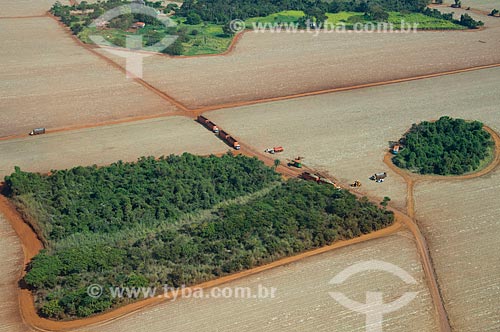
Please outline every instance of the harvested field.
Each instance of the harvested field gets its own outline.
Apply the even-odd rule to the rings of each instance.
[[[482,121],[496,131],[500,132],[500,68],[496,68],[387,86],[345,92],[210,112],[207,116],[245,142],[263,150],[269,146],[282,145],[285,149],[282,159],[299,155],[304,156],[306,165],[326,170],[344,182],[360,179],[363,183],[362,192],[379,199],[387,195],[400,207],[404,205],[405,185],[399,177],[391,173],[384,184],[376,184],[365,179],[373,172],[385,170],[382,160],[388,141],[396,139],[413,123],[438,118],[442,115]],[[474,268],[475,261],[480,260],[471,248],[477,243],[481,243],[480,253],[497,251],[499,230],[489,227],[488,222],[478,223],[474,222],[475,232],[485,235],[477,242],[473,236],[469,237],[470,247],[463,247],[464,259],[453,251],[463,240],[458,236],[472,226],[468,224],[455,223],[451,233],[437,223],[440,216],[452,211],[454,216],[470,216],[464,221],[477,220],[495,212],[495,196],[478,190],[477,199],[492,197],[479,205],[473,200],[462,206],[467,197],[449,199],[445,193],[468,192],[468,181],[458,181],[450,191],[443,191],[440,183],[428,183],[426,188],[433,190],[431,199],[421,195],[416,206],[418,212],[434,198],[433,211],[426,213],[426,234],[434,261],[439,283],[445,294],[446,305],[452,324],[473,330],[471,323],[481,320],[479,313],[484,312],[489,318],[499,305],[494,290],[489,296],[485,290],[489,287],[498,287],[491,270],[499,266],[497,256],[485,257],[486,265],[492,260],[497,259],[490,269]],[[481,275],[484,285],[475,287],[466,281],[459,287],[447,282],[453,278],[459,284],[469,273]],[[475,320],[469,320],[464,313],[469,311],[476,316]],[[456,268],[450,269],[450,254],[456,262]],[[489,186],[496,186],[488,176],[476,181],[490,181]],[[468,295],[480,292],[474,300],[469,300]],[[490,317],[485,324],[491,327],[492,321]],[[458,325],[459,320],[466,320],[467,324]],[[433,212],[443,209],[435,218]],[[444,250],[452,250],[440,257]],[[442,250],[440,246],[449,246]],[[489,285],[487,280],[493,280]]]
[[[500,28],[494,27],[493,19],[485,16],[483,20],[491,27],[482,31],[424,32],[406,34],[384,33],[322,33],[316,37],[307,33],[245,33],[232,53],[225,56],[184,58],[173,58],[155,55],[145,59],[144,77],[146,81],[192,108],[253,100],[367,83],[384,81],[488,64],[500,63]],[[453,50],[453,61],[450,60],[450,50]],[[105,50],[99,51],[108,56]],[[121,59],[114,59],[120,63]]]
[[[26,332],[30,330],[22,323],[19,308],[17,281],[21,273],[23,265],[23,254],[22,249],[16,234],[2,214],[0,212],[0,260],[2,263],[2,267],[0,270],[0,295],[2,299],[0,303],[0,331],[9,332]]]
[[[43,15],[48,11],[56,0],[0,0],[0,17],[11,17]],[[68,1],[64,0],[60,2],[63,3]],[[6,39],[1,39],[4,41]]]
[[[328,292],[337,291],[345,293],[348,298],[365,303],[365,292],[377,290],[384,293],[384,302],[390,302],[398,298],[406,291],[419,291],[416,299],[400,310],[387,315],[384,320],[384,331],[437,331],[432,312],[432,304],[411,235],[405,230],[390,236],[351,246],[316,256],[294,263],[267,271],[229,283],[227,287],[249,287],[254,291],[261,285],[267,287],[277,287],[276,297],[263,299],[201,299],[187,298],[160,304],[143,311],[103,325],[81,329],[81,331],[136,331],[140,330],[183,331],[336,331],[364,331],[364,315],[354,313],[344,308],[329,296]],[[396,277],[384,272],[366,272],[351,277],[344,284],[337,286],[329,285],[329,281],[343,269],[357,262],[372,259],[377,259],[392,263],[406,270],[417,280],[418,284],[408,286]]]
[[[381,199],[385,196],[391,197],[398,207],[403,207],[406,188],[404,181],[390,171],[386,183],[378,184],[367,179],[373,173],[386,170],[382,159],[390,140],[397,140],[412,124],[446,115],[467,119],[477,119],[483,121],[498,131],[500,126],[496,119],[500,118],[498,107],[500,100],[500,68],[497,68],[392,85],[316,96],[215,111],[207,113],[207,117],[236,136],[240,140],[262,151],[266,148],[281,144],[285,149],[284,153],[279,155],[283,162],[299,155],[305,157],[304,164],[326,171],[344,183],[349,183],[357,179],[363,184],[359,191]]]
[[[472,7],[470,8],[475,9],[476,9],[488,12],[488,13],[492,11],[493,9],[497,9],[500,10],[500,4],[498,0],[462,0],[462,8]],[[455,2],[451,0],[445,0],[444,3],[450,5]]]
[[[3,64],[0,69],[0,90],[2,94],[0,98],[0,137],[16,134],[26,134],[34,127],[45,127],[49,130],[53,128],[84,125],[130,117],[175,112],[176,108],[160,97],[134,81],[126,79],[125,74],[80,46],[50,17],[41,18],[0,20],[0,39],[3,43],[0,53]]]
[[[47,172],[53,169],[62,169],[80,165],[105,165],[119,160],[128,161],[133,161],[142,156],[157,156],[187,152],[204,155],[227,151],[228,147],[211,133],[191,119],[183,117],[170,117],[166,118],[150,120],[64,132],[4,141],[0,141],[0,178],[12,173],[15,165],[26,171],[39,172]]]
[[[500,262],[498,254],[498,240],[500,233],[500,207],[498,203],[498,194],[500,190],[500,171],[498,170],[493,174],[480,178],[456,182],[427,182],[417,185],[415,194],[416,198],[417,216],[427,237],[438,276],[452,328],[456,331],[500,331]]]

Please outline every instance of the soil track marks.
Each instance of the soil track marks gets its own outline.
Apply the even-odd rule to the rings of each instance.
[[[109,312],[103,314],[80,320],[66,321],[53,321],[41,318],[36,313],[33,302],[33,299],[29,291],[21,290],[20,295],[20,300],[21,310],[24,320],[33,328],[45,331],[51,331],[70,330],[83,327],[87,328],[94,325],[99,326],[131,314],[145,308],[159,303],[168,301],[171,297],[157,297],[133,303]],[[378,231],[349,240],[337,242],[329,246],[305,252],[301,254],[285,258],[263,266],[233,274],[222,278],[196,285],[196,287],[203,288],[209,288],[217,286],[252,275],[274,268],[295,262],[305,258],[317,255],[339,248],[366,241],[388,236],[400,230],[402,225],[398,217],[398,221],[391,226]],[[22,242],[25,256],[25,264],[41,249],[41,243],[36,237],[34,233],[19,216],[13,207],[4,196],[0,196],[0,210],[7,215],[8,220],[16,231]]]
[[[200,109],[204,110],[229,106],[239,102],[268,101],[272,98],[394,80],[500,63],[499,45],[500,29],[493,26],[482,31],[466,32],[423,32],[408,34],[392,34],[388,33],[360,34],[337,33],[321,34],[317,37],[307,34],[245,33],[232,53],[225,56],[182,58],[170,58],[162,56],[152,56],[144,59],[144,80],[160,90],[165,92],[191,109]],[[454,50],[454,61],[447,61],[449,48]],[[113,60],[123,66],[123,59],[111,56]],[[109,56],[105,50],[96,50],[104,55]]]
[[[364,331],[365,316],[354,313],[343,307],[330,297],[328,292],[338,291],[357,301],[364,302],[366,291],[378,290],[387,295],[387,302],[397,298],[405,291],[418,291],[419,295],[412,303],[401,310],[387,315],[384,325],[385,332],[408,331],[434,332],[437,328],[433,320],[430,297],[426,288],[423,272],[419,262],[411,234],[405,230],[384,237],[353,245],[310,257],[233,281],[223,285],[229,287],[248,287],[254,291],[261,285],[267,287],[277,287],[276,297],[256,300],[250,299],[200,299],[186,298],[169,303],[163,303],[111,323],[78,330],[88,332],[137,331],[142,329],[181,332],[207,331],[211,332],[248,331],[334,331],[338,332],[357,331]],[[330,285],[329,281],[338,273],[353,263],[372,259],[381,259],[400,266],[406,270],[417,280],[418,284],[410,287],[388,273],[371,271],[367,274],[360,274],[352,277],[342,285]],[[169,319],[169,324],[165,324],[165,319]],[[370,278],[370,282],[366,283],[366,278]]]
[[[189,152],[202,155],[227,151],[228,147],[208,131],[197,124],[190,118],[174,116],[166,118],[153,119],[109,126],[76,130],[49,134],[12,140],[0,141],[0,179],[14,171],[14,166],[19,166],[26,171],[46,173],[53,169],[64,169],[80,165],[84,166],[96,164],[101,165],[109,164],[118,160],[133,161],[142,156],[157,156]]]
[[[86,125],[140,116],[175,113],[180,110],[150,90],[131,80],[127,80],[123,73],[80,47],[49,17],[25,19],[0,20],[0,38],[4,43],[0,52],[0,56],[7,65],[0,67],[0,89],[2,93],[0,100],[0,137],[21,134],[26,135],[33,127],[44,127],[48,129],[61,127]]]

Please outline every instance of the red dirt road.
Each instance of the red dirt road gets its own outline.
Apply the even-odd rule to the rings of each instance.
[[[482,177],[494,171],[500,164],[500,136],[493,130],[485,125],[484,129],[490,133],[495,143],[495,154],[491,163],[484,168],[476,172],[459,176],[445,176],[421,175],[408,172],[396,166],[392,162],[392,154],[388,153],[384,156],[384,161],[388,167],[400,176],[403,177],[407,184],[407,212],[409,218],[402,219],[404,223],[411,231],[416,239],[417,247],[422,259],[422,263],[433,301],[442,332],[449,332],[451,329],[441,292],[437,279],[436,273],[432,263],[427,242],[421,231],[415,218],[415,211],[414,188],[417,182],[423,180],[444,181],[456,181]]]

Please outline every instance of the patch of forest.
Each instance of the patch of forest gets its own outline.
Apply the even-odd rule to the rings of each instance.
[[[418,124],[414,124],[401,140],[404,144],[404,148],[392,160],[397,167],[408,169],[413,172],[423,174],[454,175],[459,175],[477,170],[483,165],[485,160],[492,156],[494,144],[490,134],[483,129],[483,124],[478,121],[466,121],[462,119],[455,119],[445,116],[434,122],[425,121]]]
[[[84,317],[101,312],[133,300],[111,296],[110,287],[154,287],[192,285],[274,261],[281,258],[381,229],[393,223],[394,217],[392,213],[369,202],[366,198],[358,199],[351,193],[326,185],[295,179],[285,181],[276,173],[257,159],[242,156],[202,157],[186,154],[159,159],[143,158],[136,163],[118,163],[105,167],[80,167],[43,176],[18,170],[6,180],[12,199],[27,213],[45,217],[42,228],[46,233],[49,245],[32,260],[24,280],[36,296],[36,306],[42,316],[57,319]],[[101,297],[90,297],[86,290],[93,283],[104,287]]]

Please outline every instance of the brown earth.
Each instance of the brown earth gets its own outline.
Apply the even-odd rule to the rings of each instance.
[[[207,116],[231,132],[238,134],[238,138],[262,151],[268,147],[279,145],[285,146],[285,154],[280,156],[283,162],[297,155],[305,156],[306,165],[330,172],[345,184],[361,178],[363,185],[358,191],[380,201],[385,196],[391,196],[397,208],[406,206],[410,217],[414,218],[413,181],[397,168],[390,169],[379,159],[387,150],[389,141],[398,139],[407,129],[410,124],[447,115],[469,119],[478,119],[492,126],[497,132],[500,128],[498,108],[500,69],[485,70],[425,80],[339,93],[210,112]],[[439,278],[444,269],[442,265],[433,268],[431,262],[436,254],[433,250],[432,233],[425,231],[424,237],[415,223],[406,224],[422,242],[417,242],[438,312],[440,317],[446,317],[446,312],[440,299],[439,288],[447,288],[445,283],[436,283],[435,274]],[[497,166],[498,155],[493,163],[480,172],[459,178],[428,177],[434,181],[456,181],[486,175]],[[389,177],[385,183],[377,184],[367,180],[372,173],[387,170]],[[430,236],[431,257],[425,240]],[[494,242],[482,244],[493,251]],[[451,312],[451,322],[457,317],[455,312]],[[485,302],[484,306],[491,309],[491,305]],[[448,330],[444,324],[442,330]]]
[[[0,0],[0,18],[5,17],[19,17],[40,16],[44,15],[57,0],[38,0],[34,1],[30,0]],[[66,1],[64,0],[60,3],[65,3]]]
[[[202,127],[192,119],[186,117],[172,116],[167,118],[153,119],[120,124],[53,133],[39,136],[0,141],[0,178],[12,174],[15,165],[26,171],[46,173],[53,169],[64,169],[82,165],[106,165],[118,160],[133,161],[142,156],[158,156],[188,152],[195,154],[205,155],[227,151],[229,147],[207,130]]]
[[[274,33],[245,33],[232,53],[225,56],[184,58],[177,59],[160,56],[152,56],[145,59],[144,78],[148,83],[165,92],[191,109],[201,108],[262,99],[392,80],[479,66],[500,63],[500,55],[497,51],[500,45],[500,21],[484,16],[487,28],[481,31],[425,32],[406,34],[384,33],[341,33],[321,34],[315,37],[307,33],[300,34]],[[101,53],[123,65],[122,59],[113,56],[101,49]],[[453,50],[453,60],[450,59],[449,50]]]
[[[181,331],[185,332],[198,331],[335,331],[364,331],[364,316],[353,312],[343,307],[330,297],[328,292],[338,291],[357,301],[364,302],[366,292],[376,290],[384,293],[384,301],[389,302],[395,300],[405,291],[419,291],[417,298],[399,311],[386,315],[383,326],[384,331],[412,331],[433,332],[437,330],[431,308],[432,304],[425,282],[425,278],[411,233],[401,230],[385,237],[351,245],[310,257],[233,281],[223,285],[234,289],[238,287],[248,287],[255,293],[259,285],[276,288],[276,298],[257,299],[219,298],[202,299],[188,298],[179,299],[173,302],[165,302],[106,324],[82,328],[78,331],[110,332],[115,331]],[[353,276],[341,285],[330,285],[329,281],[338,273],[354,263],[373,259],[381,260],[395,264],[405,269],[417,280],[418,284],[409,286],[387,273],[372,271]]]
[[[156,93],[135,81],[127,79],[123,73],[85,49],[79,47],[55,21],[47,16],[41,18],[0,20],[0,38],[3,42],[0,54],[4,65],[0,67],[0,89],[2,93],[0,100],[0,137],[18,134],[27,134],[33,127],[45,127],[49,130],[53,128],[84,125],[140,116],[175,113],[178,109]],[[11,37],[14,30],[16,38]]]

